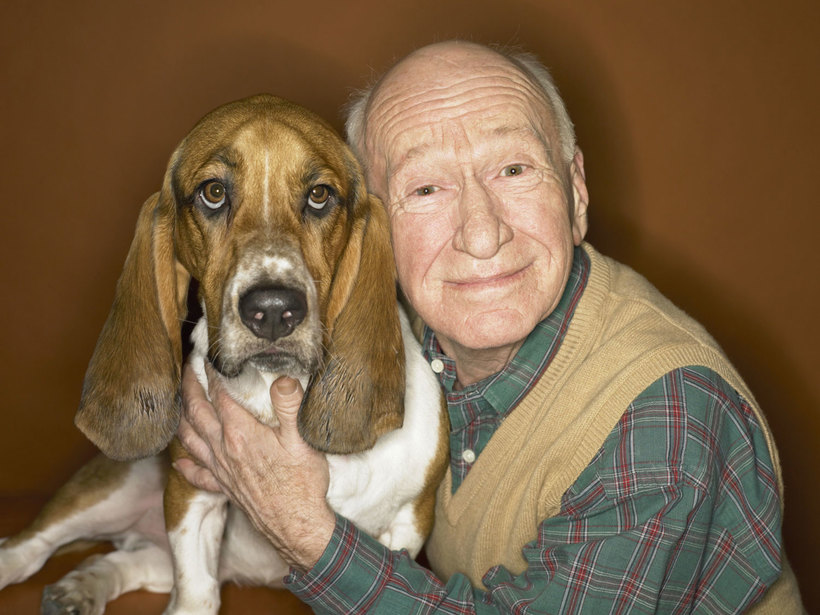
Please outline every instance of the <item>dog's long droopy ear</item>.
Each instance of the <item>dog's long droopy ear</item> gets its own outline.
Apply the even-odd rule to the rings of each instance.
[[[312,381],[300,411],[299,424],[301,435],[313,447],[326,452],[340,454],[360,451],[371,447],[379,436],[401,426],[403,418],[404,376],[404,352],[396,301],[395,271],[386,213],[380,201],[374,197],[366,197],[368,201],[364,214],[355,220],[350,239],[340,259],[330,292],[325,321],[328,331],[327,348],[323,366]]]
[[[179,418],[179,387],[181,360],[181,320],[185,315],[185,298],[189,278],[187,272],[177,263],[173,249],[174,211],[175,204],[170,197],[157,195],[149,198],[142,207],[133,240],[116,290],[113,304],[97,343],[86,374],[79,408],[74,420],[77,427],[109,457],[122,460],[142,457],[157,453],[165,447],[177,429]]]

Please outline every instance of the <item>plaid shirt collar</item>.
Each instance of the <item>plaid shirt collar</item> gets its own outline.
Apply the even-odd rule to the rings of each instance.
[[[572,269],[562,297],[557,307],[531,332],[509,364],[501,371],[460,390],[454,390],[456,379],[455,362],[444,355],[433,331],[425,326],[422,347],[425,358],[430,362],[439,359],[445,367],[438,375],[442,385],[446,391],[452,430],[457,430],[473,420],[476,409],[493,412],[503,419],[532,388],[548,366],[559,348],[587,282],[590,266],[589,258],[581,247],[575,247]]]

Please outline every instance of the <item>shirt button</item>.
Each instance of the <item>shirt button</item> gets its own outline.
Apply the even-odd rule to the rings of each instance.
[[[438,359],[433,359],[430,364],[432,370],[437,374],[443,373],[444,368],[444,364],[442,360]]]
[[[464,462],[471,464],[476,461],[476,457],[475,452],[471,449],[465,449],[462,453],[461,457]]]

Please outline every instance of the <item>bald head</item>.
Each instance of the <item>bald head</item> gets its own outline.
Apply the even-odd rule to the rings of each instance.
[[[348,141],[365,166],[370,166],[366,149],[368,131],[371,135],[378,122],[371,122],[370,113],[374,102],[383,94],[398,86],[406,91],[414,89],[423,94],[437,89],[444,90],[452,86],[453,81],[491,65],[516,77],[522,94],[531,97],[545,106],[547,118],[542,118],[554,132],[559,145],[561,161],[568,164],[572,159],[575,152],[575,136],[574,129],[563,102],[548,70],[531,54],[519,52],[513,53],[470,42],[454,40],[429,45],[416,50],[397,63],[373,85],[360,93],[350,104],[346,126]]]

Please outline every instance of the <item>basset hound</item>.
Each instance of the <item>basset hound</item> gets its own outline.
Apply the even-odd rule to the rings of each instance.
[[[110,539],[117,549],[88,560],[44,592],[43,612],[102,613],[106,602],[135,589],[172,593],[166,613],[217,613],[221,582],[280,585],[288,567],[242,512],[219,494],[197,491],[169,466],[172,458],[185,452],[174,437],[178,424],[184,323],[189,284],[196,280],[202,315],[191,333],[193,348],[188,358],[207,391],[206,362],[212,365],[230,395],[266,424],[275,424],[268,388],[283,373],[300,380],[306,393],[297,421],[306,442],[327,453],[331,476],[327,498],[331,507],[390,548],[418,553],[431,526],[435,489],[447,464],[447,418],[440,389],[398,304],[387,216],[379,200],[367,193],[360,166],[337,134],[325,122],[299,106],[265,94],[223,106],[204,117],[172,154],[160,191],[144,203],[111,309],[87,371],[75,424],[105,453],[87,464],[61,489],[28,528],[0,544],[0,587],[23,580],[38,570],[57,548],[80,539]]]

